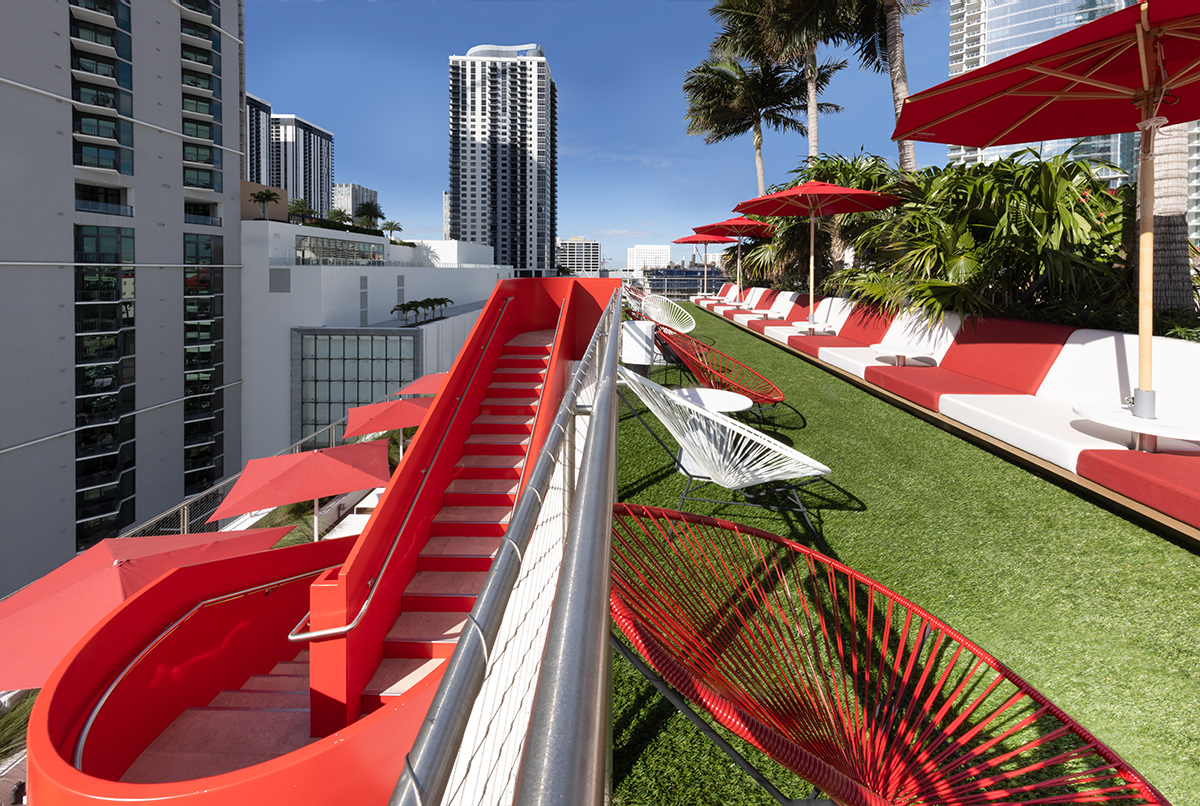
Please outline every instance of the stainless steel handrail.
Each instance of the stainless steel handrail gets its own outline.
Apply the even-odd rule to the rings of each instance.
[[[603,357],[579,479],[543,657],[516,782],[514,803],[523,806],[564,803],[591,806],[605,803],[608,786],[608,770],[611,658],[608,648],[612,508],[615,490],[617,406],[616,383],[618,343],[615,326]]]
[[[374,600],[379,585],[375,584],[386,572],[415,509],[415,503],[420,497],[429,478],[428,474],[423,472],[420,484],[412,497],[409,508],[378,570],[367,582],[369,589],[367,595],[355,617],[349,623],[340,626],[305,632],[297,632],[311,617],[311,611],[290,631],[287,637],[291,642],[304,642],[338,636],[347,634],[360,624]],[[500,305],[500,309],[486,341],[480,349],[485,354],[490,346],[512,298],[502,298]],[[447,436],[444,430],[429,462],[432,465],[445,445]],[[481,366],[477,361],[464,388],[469,390]],[[456,400],[455,409],[452,418],[456,418],[461,410],[463,400],[461,396]]]
[[[488,660],[542,506],[556,463],[555,457],[565,441],[569,448],[577,399],[603,338],[615,345],[620,309],[619,291],[614,293],[564,396],[524,492],[518,500],[501,545],[432,702],[391,797],[390,806],[427,806],[441,802],[474,704],[484,681]],[[615,384],[615,368],[610,376]],[[611,501],[607,509],[611,520]],[[604,355],[614,352],[611,346]]]

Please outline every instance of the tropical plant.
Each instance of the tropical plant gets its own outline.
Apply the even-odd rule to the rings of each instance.
[[[316,212],[304,198],[294,198],[289,201],[288,208],[289,215],[306,216],[314,215]]]
[[[390,219],[382,222],[380,228],[389,233],[389,236],[393,236],[395,232],[402,231],[403,228],[399,222]]]
[[[352,221],[351,216],[344,210],[340,208],[332,208],[326,217],[328,220],[340,223],[348,223]]]
[[[807,108],[800,98],[806,83],[805,74],[790,67],[741,61],[730,58],[709,58],[687,73],[682,89],[688,98],[687,133],[704,135],[707,143],[714,143],[752,132],[759,195],[766,193],[762,151],[762,132],[764,125],[779,131],[807,132],[806,126],[794,116]],[[824,90],[833,74],[845,66],[845,62],[827,62],[821,69],[817,81],[818,90]],[[828,114],[842,110],[837,104],[819,103],[820,111]]]
[[[363,220],[368,223],[363,225],[375,228],[377,220],[384,217],[384,214],[377,202],[369,200],[359,203],[354,209],[353,214],[356,220]]]
[[[260,219],[267,219],[266,204],[275,203],[280,199],[280,194],[274,190],[270,188],[254,192],[249,195],[249,200],[260,204]]]
[[[916,308],[935,320],[951,312],[966,315],[1077,302],[1093,306],[1109,304],[1128,295],[1127,269],[1122,262],[1123,202],[1110,193],[1091,161],[1072,159],[1070,152],[1043,161],[1030,149],[996,162],[966,166],[951,165],[910,174],[889,190],[906,200],[893,214],[880,213],[877,222],[853,240],[859,264],[836,273],[829,281],[849,294],[893,309]]]

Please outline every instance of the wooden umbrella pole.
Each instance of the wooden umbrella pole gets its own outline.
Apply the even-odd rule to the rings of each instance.
[[[1152,360],[1154,255],[1153,251],[1154,233],[1154,140],[1157,126],[1151,120],[1142,133],[1138,178],[1141,219],[1139,241],[1139,283],[1138,306],[1139,362],[1138,388],[1135,392],[1134,413],[1138,416],[1154,418],[1155,414],[1152,394],[1148,397],[1148,406],[1139,404],[1140,392],[1152,393]]]
[[[809,271],[809,312],[808,319],[810,323],[815,321],[814,315],[815,271],[815,216],[810,214],[810,248]]]

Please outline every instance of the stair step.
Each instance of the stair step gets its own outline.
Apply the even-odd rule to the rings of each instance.
[[[489,414],[479,415],[472,424],[472,433],[490,433],[527,434],[532,432],[536,418],[530,414]]]
[[[467,614],[451,612],[404,611],[399,617],[385,638],[383,650],[384,657],[391,658],[425,659],[450,657],[466,624]]]
[[[480,415],[536,415],[538,404],[538,399],[506,397],[505,398],[490,397],[482,401],[480,405]]]
[[[463,448],[465,454],[504,454],[516,456],[524,456],[528,449],[529,439],[529,434],[473,434],[464,441]]]
[[[307,690],[309,686],[309,677],[307,672],[302,675],[288,675],[260,674],[252,675],[249,679],[241,688],[248,691],[294,691]]]
[[[533,368],[517,367],[498,367],[493,371],[492,382],[509,382],[544,383],[545,377],[545,371]]]
[[[443,499],[445,504],[451,506],[511,506],[515,503],[519,485],[518,479],[479,479],[459,478],[447,485]]]
[[[274,675],[299,676],[307,678],[309,671],[309,665],[307,659],[302,660],[297,660],[278,662],[269,674]]]
[[[538,369],[544,370],[548,365],[548,356],[518,355],[501,355],[498,360],[498,367],[520,367]]]
[[[489,536],[498,537],[503,535],[512,513],[512,506],[456,506],[444,506],[431,522],[431,535],[451,536],[460,535],[467,536]]]
[[[248,708],[270,709],[275,708],[296,708],[307,709],[310,705],[310,694],[307,687],[301,691],[271,691],[239,690],[226,690],[219,693],[209,705],[213,707]]]
[[[412,610],[417,611],[470,612],[478,592],[482,586],[487,573],[481,572],[452,572],[418,571],[402,595],[402,611]]]
[[[379,666],[364,690],[360,701],[365,715],[381,706],[384,701],[399,698],[403,700],[410,699],[440,680],[442,672],[448,662],[446,658],[384,658],[380,662]]]
[[[492,381],[487,388],[487,395],[491,398],[502,398],[535,399],[539,397],[542,384],[520,381]]]
[[[488,571],[500,545],[502,538],[497,536],[435,535],[430,537],[418,557],[418,570],[435,571]]]
[[[485,479],[500,478],[519,479],[525,456],[507,455],[469,454],[462,457],[456,464],[456,477],[461,478],[481,478]]]
[[[122,776],[122,781],[136,783],[184,781],[228,772],[273,759],[311,743],[308,708],[253,709],[210,707],[187,709],[155,739]]]

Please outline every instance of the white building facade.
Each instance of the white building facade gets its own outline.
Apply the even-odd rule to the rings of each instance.
[[[297,116],[272,113],[271,118],[271,181],[267,184],[286,190],[289,199],[304,199],[319,216],[325,217],[333,206],[334,137],[332,133]]]
[[[627,271],[644,271],[645,269],[664,268],[670,265],[670,245],[636,245],[627,249]]]
[[[445,236],[450,239],[492,245],[497,263],[514,266],[519,275],[540,275],[554,272],[557,211],[557,96],[544,51],[536,44],[513,46],[483,45],[471,48],[466,55],[449,57],[449,160],[450,184],[445,212]]]
[[[333,188],[333,194],[332,209],[340,209],[353,217],[359,204],[366,202],[378,203],[378,196],[377,191],[357,184],[347,183],[334,183]]]
[[[242,44],[236,38],[243,8],[241,1],[105,0],[95,2],[23,3],[0,30],[0,149],[4,186],[22,190],[2,195],[0,216],[8,236],[0,240],[0,267],[7,291],[0,298],[0,363],[8,383],[0,407],[0,596],[48,572],[81,549],[158,514],[241,466],[239,333]]]
[[[594,277],[599,275],[602,267],[601,256],[601,246],[599,242],[581,237],[572,237],[558,243],[558,266],[577,275]]]

